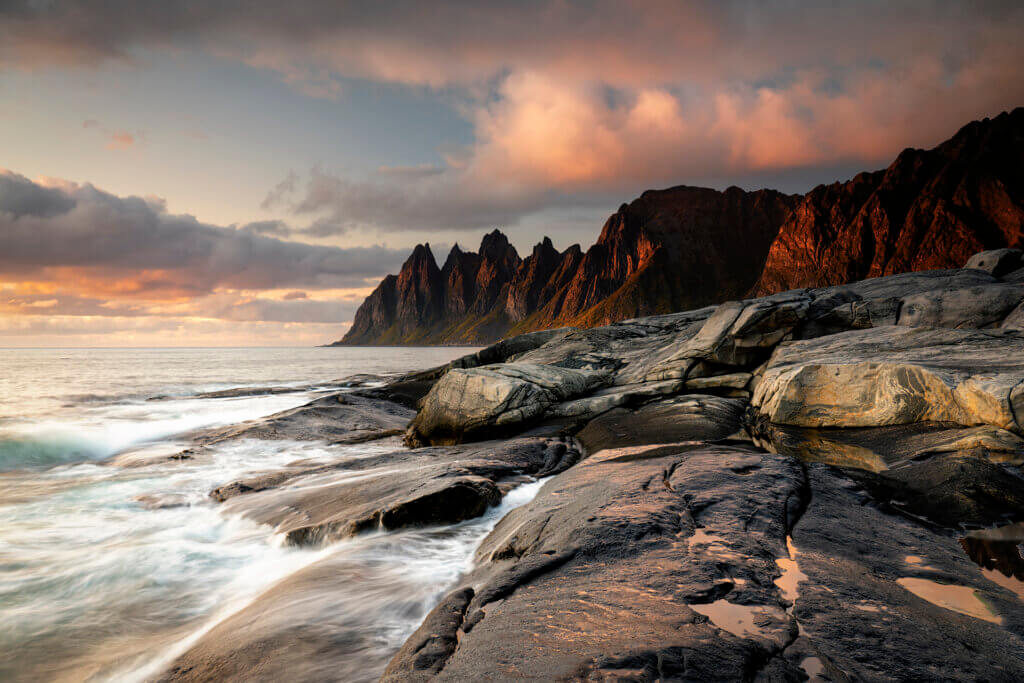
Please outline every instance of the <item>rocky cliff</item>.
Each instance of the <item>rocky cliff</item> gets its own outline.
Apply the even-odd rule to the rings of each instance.
[[[832,285],[902,272],[953,267],[980,250],[1024,246],[1024,107],[964,126],[954,137],[932,150],[905,149],[887,169],[858,175],[848,182],[819,186],[805,196],[778,232],[754,292],[764,294],[800,287]]]
[[[547,237],[523,260],[499,230],[485,236],[477,253],[463,252],[457,245],[439,270],[428,245],[418,245],[396,278],[388,276],[358,310],[352,327],[339,344],[488,343],[506,335],[563,326],[590,327],[630,318],[699,307],[752,293],[765,294],[801,287],[826,286],[900,272],[956,267],[971,254],[984,249],[1024,246],[1024,107],[970,124],[933,150],[905,149],[888,169],[860,174],[847,182],[820,186],[805,195],[787,195],[771,190],[747,192],[733,186],[723,191],[685,186],[646,192],[608,218],[595,244],[584,253],[576,244],[559,253]]]
[[[746,293],[754,284],[773,238],[799,198],[768,190],[749,193],[734,187],[722,192],[704,188],[680,187],[646,192],[632,203],[623,205],[607,221],[596,243],[584,253],[576,244],[560,253],[546,237],[524,260],[497,229],[484,237],[477,254],[453,247],[440,270],[428,245],[418,245],[396,278],[389,275],[358,309],[352,327],[340,344],[486,343],[509,334],[566,325],[592,326],[626,318],[694,307]]]

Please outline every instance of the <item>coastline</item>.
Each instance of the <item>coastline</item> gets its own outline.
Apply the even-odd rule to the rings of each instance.
[[[295,437],[295,425],[310,438],[355,438],[345,421],[356,420],[381,451],[358,462],[305,468],[231,483],[216,494],[228,511],[274,525],[288,542],[317,548],[379,528],[391,533],[478,518],[523,479],[547,479],[534,499],[501,518],[476,550],[473,565],[445,593],[391,659],[382,680],[541,678],[799,678],[848,675],[866,679],[927,677],[934,666],[968,678],[990,674],[994,662],[1010,681],[1024,673],[1024,563],[1015,545],[1024,540],[1024,474],[1024,330],[1024,268],[999,276],[978,268],[903,274],[817,290],[805,290],[593,328],[552,330],[509,339],[441,367],[340,394],[253,426],[263,434]],[[179,657],[162,680],[200,680],[246,653],[265,651],[229,629]],[[285,671],[298,660],[279,648],[247,665]],[[408,422],[401,449],[390,419]],[[289,645],[286,623],[266,637]],[[885,654],[875,646],[884,633]]]

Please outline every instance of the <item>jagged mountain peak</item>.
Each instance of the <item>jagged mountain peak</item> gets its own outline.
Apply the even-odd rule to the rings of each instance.
[[[731,299],[797,288],[831,285],[909,270],[958,267],[973,253],[991,248],[1024,246],[1024,107],[968,124],[935,149],[904,149],[886,169],[860,173],[847,181],[820,185],[801,197],[770,190],[746,191],[733,185],[724,190],[684,185],[646,191],[608,217],[595,244],[585,251],[575,244],[560,253],[546,236],[522,260],[501,229],[484,234],[477,254],[453,246],[442,271],[438,271],[428,244],[418,245],[397,278],[389,275],[360,308],[344,343],[487,343],[512,333],[565,325],[592,326],[640,316],[694,308]]]
[[[428,241],[427,243],[417,244],[406,261],[406,265],[411,264],[416,264],[430,262],[436,267],[436,261]]]

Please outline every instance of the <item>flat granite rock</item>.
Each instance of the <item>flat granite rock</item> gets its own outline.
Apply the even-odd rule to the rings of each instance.
[[[987,424],[1019,433],[1024,431],[1024,350],[1024,335],[1011,330],[963,330],[889,327],[854,331],[780,345],[771,357],[755,390],[751,404],[770,422],[811,427],[865,427],[928,421],[950,422],[967,426]]]
[[[940,532],[888,508],[857,481],[835,468],[742,448],[687,443],[637,446],[601,451],[547,483],[533,502],[507,515],[479,547],[476,566],[428,617],[387,666],[383,681],[540,680],[805,680],[810,673],[822,680],[1019,680],[1024,674],[1024,610],[1014,589],[986,577],[954,533]]]
[[[988,577],[963,550],[955,534],[939,534],[904,517],[885,513],[860,485],[825,465],[808,465],[807,479],[811,494],[806,508],[792,531],[794,559],[802,576],[793,612],[802,634],[787,651],[788,658],[811,665],[829,680],[895,680],[1018,681],[1024,679],[1024,613],[1020,595]]]

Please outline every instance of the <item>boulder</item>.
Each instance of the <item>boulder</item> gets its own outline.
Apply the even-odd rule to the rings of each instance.
[[[695,335],[678,345],[674,352],[651,367],[645,376],[648,381],[671,379],[685,379],[698,362],[729,366],[748,366],[761,361],[769,354],[770,350],[804,321],[812,300],[804,291],[793,292],[751,301],[732,301],[720,305]]]
[[[677,379],[657,382],[650,382],[613,386],[598,390],[591,396],[564,402],[553,407],[548,413],[548,417],[557,418],[593,418],[607,411],[620,406],[638,405],[648,401],[679,393],[685,385]]]
[[[754,441],[763,448],[795,457],[808,462],[821,462],[841,467],[881,472],[904,463],[958,452],[971,452],[994,463],[1024,464],[1024,439],[1010,432],[987,425],[967,428],[945,423],[922,422],[869,428],[823,429],[796,427],[761,422],[754,426]]]
[[[855,331],[781,345],[775,351],[754,391],[752,405],[770,422],[810,427],[866,427],[928,421],[951,422],[966,426],[987,424],[1021,433],[1024,427],[1024,363],[1024,337],[1010,330],[913,329],[890,327]]]
[[[998,283],[990,273],[978,270],[935,270],[905,273],[883,277],[870,278],[840,286],[812,290],[808,291],[815,299],[814,307],[841,297],[834,309],[820,316],[809,315],[809,318],[821,317],[816,321],[809,321],[807,328],[799,334],[799,338],[809,338],[854,329],[896,325],[904,298],[929,292],[966,289]]]
[[[568,399],[585,393],[607,382],[610,377],[607,372],[568,369],[555,366],[515,363],[467,369],[453,369],[442,377],[423,400],[422,408],[407,430],[406,439],[407,445],[448,444],[477,439],[484,435],[520,426],[540,418],[550,408]]]
[[[997,277],[1001,277],[1019,268],[1022,263],[1022,253],[1021,249],[1003,248],[978,253],[971,256],[963,268],[983,270]]]
[[[1022,331],[1024,331],[1024,303],[1021,303],[1018,307],[1011,312],[1003,321],[1000,326],[1001,328]]]
[[[962,289],[948,290],[935,290],[902,298],[897,324],[901,326],[921,327],[982,328],[997,325],[1024,301],[1024,287],[1005,284],[993,284]]]
[[[501,492],[494,482],[485,477],[458,474],[443,466],[421,470],[412,469],[397,472],[387,469],[368,472],[360,476],[319,476],[293,482],[288,488],[268,490],[234,498],[226,505],[226,510],[274,527],[290,545],[319,545],[350,537],[368,530],[455,523],[480,516],[487,508],[501,501]]]
[[[577,434],[577,438],[588,452],[595,453],[603,449],[652,444],[693,441],[714,441],[731,436],[739,430],[745,405],[741,400],[708,395],[691,395],[676,397],[648,404],[634,410],[617,408],[593,419]]]

